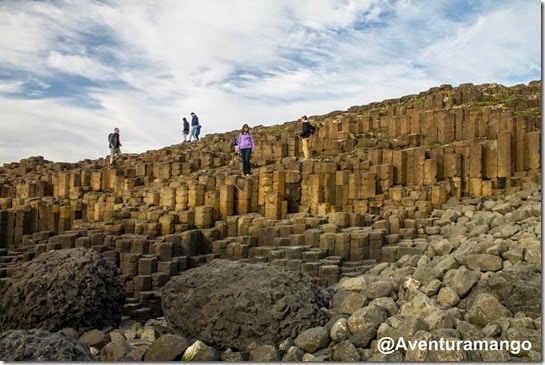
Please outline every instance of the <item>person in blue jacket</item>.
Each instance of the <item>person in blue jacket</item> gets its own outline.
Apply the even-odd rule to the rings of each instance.
[[[235,148],[235,151],[240,154],[243,166],[243,170],[242,177],[251,175],[250,157],[255,148],[253,137],[248,124],[244,124],[242,128],[241,132],[237,138],[237,144]]]
[[[191,116],[192,116],[190,132],[188,141],[195,140],[197,140],[196,131],[198,125],[199,127],[199,120],[197,116],[193,111],[191,114]]]
[[[199,126],[198,124],[195,130],[195,136],[197,140],[199,140],[199,136],[201,131],[201,125],[199,122]]]

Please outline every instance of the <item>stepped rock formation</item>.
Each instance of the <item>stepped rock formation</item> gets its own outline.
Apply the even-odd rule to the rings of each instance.
[[[88,346],[93,357],[106,361],[174,361],[178,360],[223,361],[366,361],[504,361],[541,361],[541,188],[511,192],[493,197],[465,198],[459,202],[452,200],[432,212],[431,234],[422,234],[414,240],[405,239],[386,250],[395,254],[397,249],[404,254],[398,260],[374,264],[363,274],[343,278],[336,284],[324,289],[332,294],[330,302],[319,310],[329,318],[327,324],[302,330],[274,345],[264,337],[244,336],[261,327],[258,322],[245,324],[236,340],[246,344],[240,350],[211,347],[207,329],[194,331],[196,338],[186,338],[171,326],[178,323],[191,327],[197,318],[196,327],[202,328],[202,323],[229,320],[230,309],[240,310],[242,319],[259,306],[274,308],[275,302],[265,299],[280,291],[271,283],[260,284],[260,280],[251,281],[250,274],[240,279],[241,272],[260,271],[269,274],[274,265],[252,264],[216,259],[209,265],[187,271],[164,286],[167,317],[142,322],[131,319],[124,319],[119,328],[89,331],[81,335],[79,341]],[[199,300],[211,286],[210,301],[219,302],[219,297],[243,295],[235,284],[239,281],[249,292],[259,285],[258,306],[248,306],[250,300],[242,299],[207,306],[217,308],[206,313]],[[381,341],[387,338],[409,346],[408,341],[422,340],[449,343],[450,349],[435,349],[438,345],[393,348],[385,354],[379,351]],[[298,272],[281,270],[283,275],[296,280],[307,275]],[[193,292],[189,295],[177,294],[181,285]],[[177,309],[194,307],[196,316]],[[296,292],[307,293],[312,286],[308,283]],[[223,280],[227,283],[220,290],[215,283]],[[217,330],[219,339],[228,334]],[[34,352],[32,344],[22,344],[29,347]],[[200,304],[186,304],[194,300]],[[217,310],[225,312],[218,317]],[[67,334],[75,332],[65,328]]]
[[[406,255],[423,255],[427,248],[417,240],[429,234],[455,238],[460,232],[476,237],[491,224],[486,220],[477,225],[451,225],[458,215],[450,211],[439,224],[433,215],[447,204],[465,198],[495,197],[508,192],[541,187],[541,81],[534,81],[526,85],[507,87],[498,84],[441,86],[416,94],[310,118],[319,129],[309,142],[314,158],[302,162],[300,140],[295,136],[300,127],[296,121],[274,126],[253,128],[256,150],[252,157],[254,175],[244,178],[240,176],[240,160],[232,151],[231,142],[238,132],[208,135],[200,141],[176,145],[136,155],[124,155],[119,165],[109,170],[105,159],[81,161],[77,163],[55,163],[34,157],[0,166],[0,280],[6,281],[21,263],[52,250],[72,248],[91,248],[114,262],[121,269],[120,279],[128,296],[124,313],[140,319],[161,316],[161,289],[172,277],[185,270],[201,266],[217,258],[256,263],[265,262],[312,275],[322,287],[336,284],[340,279],[360,276],[380,263],[395,262]],[[465,264],[469,266],[484,262],[492,268],[499,266],[497,260],[478,255]],[[418,273],[421,282],[433,282],[429,273]],[[513,247],[511,255],[521,254]]]

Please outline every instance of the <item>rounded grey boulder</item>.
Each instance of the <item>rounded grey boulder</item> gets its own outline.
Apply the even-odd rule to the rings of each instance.
[[[22,264],[15,269],[1,287],[2,295],[0,299],[0,331],[11,329],[28,329],[37,328],[55,332],[67,327],[83,331],[110,326],[117,326],[121,319],[122,308],[125,301],[125,291],[117,279],[118,271],[116,265],[93,250],[79,248],[50,251],[43,253],[31,261]]]
[[[197,338],[210,345],[224,349],[229,348],[241,349],[252,341],[275,344],[290,336],[295,337],[305,329],[323,325],[328,321],[320,309],[327,305],[327,293],[317,286],[309,275],[263,264],[250,264],[216,259],[207,265],[187,271],[177,277],[173,277],[162,289],[162,306],[167,322],[184,336]]]

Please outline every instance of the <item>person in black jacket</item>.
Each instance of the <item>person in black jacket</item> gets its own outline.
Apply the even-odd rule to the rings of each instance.
[[[121,145],[119,132],[120,132],[119,128],[115,128],[113,133],[111,133],[109,137],[110,159],[109,164],[110,162],[110,166],[113,166],[114,158],[116,156],[118,156],[122,154],[121,149],[122,143]]]
[[[183,131],[184,141],[182,142],[186,142],[187,140],[188,135],[190,130],[190,126],[188,121],[184,116],[183,119]]]
[[[302,141],[302,146],[304,158],[305,160],[310,158],[310,153],[308,145],[309,139],[311,135],[315,132],[315,127],[311,125],[306,115],[305,115],[300,118],[302,128],[301,132],[299,135]]]

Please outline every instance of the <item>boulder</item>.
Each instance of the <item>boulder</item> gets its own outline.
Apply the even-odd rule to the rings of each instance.
[[[362,292],[368,299],[372,300],[378,298],[385,297],[389,296],[393,288],[391,282],[384,280],[372,281]]]
[[[356,334],[365,330],[371,328],[377,329],[380,324],[386,320],[387,316],[386,312],[382,308],[373,305],[369,305],[356,311],[354,314],[349,317],[348,322],[349,328],[352,333]]]
[[[346,318],[339,318],[334,324],[331,329],[330,334],[331,339],[337,342],[339,342],[348,339],[352,334],[349,329],[348,323]]]
[[[442,305],[456,306],[455,305],[460,301],[460,297],[454,289],[450,287],[444,287],[440,289],[440,290],[437,297],[437,302]]]
[[[467,322],[474,324],[482,328],[492,321],[505,317],[511,317],[514,315],[508,309],[503,306],[495,296],[483,293],[477,296],[473,301],[467,312],[466,317]]]
[[[366,348],[369,344],[377,335],[377,330],[374,328],[369,328],[367,329],[362,331],[358,333],[351,336],[348,340],[350,342],[355,346],[358,348]]]
[[[448,254],[440,256],[436,256],[429,262],[425,264],[418,266],[411,277],[421,283],[421,286],[426,286],[432,282],[432,281],[441,279],[443,276],[443,274],[449,270],[458,268],[459,264],[456,259],[454,254]]]
[[[334,361],[360,361],[360,355],[355,346],[351,342],[347,341],[343,341],[334,346],[333,350],[332,359]]]
[[[160,336],[159,332],[153,327],[144,327],[139,333],[139,338],[145,340],[152,342],[158,339]]]
[[[395,328],[390,327],[383,335],[382,337],[386,336],[391,338],[395,341],[399,340],[400,338],[409,339],[416,333],[419,331],[427,331],[428,327],[427,323],[422,319],[412,316],[406,316],[404,317],[398,317],[399,321],[391,321],[390,324],[394,324]]]
[[[278,343],[288,337],[295,337],[304,330],[325,324],[327,319],[320,309],[327,306],[328,294],[316,284],[308,274],[262,264],[250,264],[217,259],[206,265],[186,271],[179,276],[173,277],[162,289],[162,306],[166,320],[173,328],[185,336],[196,338],[220,350],[227,348],[241,349],[243,344],[252,339],[264,343]]]
[[[302,361],[303,357],[306,353],[301,349],[295,346],[291,346],[286,352],[284,356],[282,357],[282,361],[287,361],[291,362],[298,361]]]
[[[181,360],[184,353],[190,345],[188,340],[186,338],[172,334],[164,334],[152,343],[144,355],[144,361],[177,361]]]
[[[512,266],[494,273],[486,280],[479,281],[473,288],[467,296],[468,301],[473,301],[478,294],[487,293],[496,296],[503,305],[509,309],[512,313],[523,312],[530,317],[535,318],[541,315],[541,305],[542,301],[541,294],[542,293],[541,276],[540,272],[537,272],[532,264],[528,263],[517,263]]]
[[[498,213],[502,215],[504,215],[512,211],[513,209],[512,205],[510,203],[506,202],[507,203],[500,203],[495,205],[492,209],[492,211]]]
[[[216,350],[200,341],[196,340],[191,346],[189,346],[186,350],[182,358],[182,361],[215,361],[219,360],[219,354]]]
[[[469,238],[478,237],[479,235],[487,233],[489,230],[489,225],[487,224],[479,224],[471,230],[468,234],[468,236]]]
[[[499,256],[487,254],[476,254],[474,255],[469,255],[465,257],[465,265],[471,270],[475,269],[479,269],[482,271],[497,271],[503,268],[503,260]]]
[[[413,297],[401,306],[399,313],[403,316],[414,316],[423,319],[436,310],[440,309],[438,305],[431,299],[424,294],[414,289],[411,289],[406,292]]]
[[[235,352],[230,349],[227,349],[226,351],[222,353],[221,360],[224,361],[237,362],[241,362],[247,360],[247,356],[245,356],[246,354],[242,352]]]
[[[373,305],[381,308],[386,311],[386,312],[388,316],[392,316],[398,313],[399,309],[399,308],[395,301],[390,297],[381,297],[383,298],[378,298],[370,302],[369,305]]]
[[[357,276],[359,277],[351,278],[343,278],[339,281],[338,286],[338,290],[341,291],[360,291],[364,288],[365,288],[367,284],[363,276]]]
[[[464,321],[460,321],[457,326],[456,329],[460,334],[464,340],[470,340],[474,341],[483,339],[485,337],[485,333],[476,326],[473,325]]]
[[[120,323],[122,310],[125,299],[125,293],[117,278],[119,273],[114,263],[92,250],[79,248],[48,251],[27,262],[17,266],[3,285],[3,292],[0,298],[0,330],[37,328],[55,332],[65,327],[70,327],[83,331],[111,326],[115,327]]]
[[[280,361],[281,357],[279,352],[275,346],[269,345],[260,345],[253,349],[250,353],[249,357],[249,361],[254,362],[269,362]]]
[[[524,257],[524,249],[525,248],[516,246],[514,247],[510,247],[508,251],[502,253],[502,258],[509,261],[510,263],[514,264],[518,262],[522,262]]]
[[[457,318],[447,310],[440,309],[433,312],[427,316],[424,320],[428,327],[430,331],[441,328],[454,328],[457,322]]]
[[[29,330],[9,330],[4,332],[0,332],[0,361],[23,361],[27,362],[36,361],[53,361],[57,362],[70,361],[94,361],[87,346],[80,343],[74,338],[66,336],[59,332],[50,332],[38,329],[31,329]]]
[[[452,287],[461,298],[465,296],[478,281],[480,276],[479,271],[470,271],[465,267],[461,267],[455,270],[451,270],[447,273],[443,279],[444,283],[450,287]]]
[[[496,238],[501,238],[506,239],[514,235],[521,230],[518,228],[520,227],[508,224],[503,224],[490,230],[488,233],[492,235]]]
[[[448,254],[454,249],[454,245],[449,241],[446,239],[441,239],[443,240],[439,240],[431,242],[430,244],[435,252],[439,255],[444,255]]]
[[[359,293],[352,292],[348,294],[342,302],[339,308],[340,313],[350,315],[354,313],[358,309],[362,308],[365,304],[367,300],[366,296]]]
[[[430,282],[424,287],[421,290],[424,294],[431,297],[432,296],[438,293],[442,285],[441,281],[437,279],[435,279]]]
[[[330,342],[329,335],[327,331],[324,327],[316,327],[303,331],[295,340],[295,345],[300,348],[307,352],[312,353],[320,349],[328,346]]]
[[[110,333],[111,341],[102,348],[100,352],[100,357],[101,361],[108,362],[121,361],[132,350],[130,346],[127,341],[122,334],[115,332]]]
[[[125,356],[122,360],[123,362],[142,361],[145,353],[149,347],[149,345],[143,345],[141,346],[135,346],[137,347],[132,346],[131,351],[125,355]]]
[[[101,350],[106,344],[110,342],[110,335],[106,334],[100,330],[96,329],[89,331],[82,334],[79,339],[79,342],[98,349]]]

